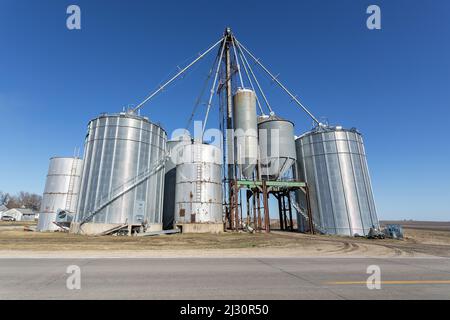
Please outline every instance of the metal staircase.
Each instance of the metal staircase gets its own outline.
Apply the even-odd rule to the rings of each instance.
[[[168,155],[166,155],[160,159],[150,168],[139,174],[118,187],[114,189],[106,196],[104,201],[101,201],[99,206],[88,214],[80,223],[80,226],[89,221],[97,214],[103,209],[126,193],[132,190],[144,182],[148,179],[153,175],[163,169]]]
[[[292,199],[291,201],[292,205],[298,213],[299,212],[302,216],[307,221],[309,221],[310,220],[308,214],[307,216],[306,210],[299,205],[296,201]],[[324,229],[319,225],[313,221],[312,222],[312,223],[315,229],[316,230],[323,234],[327,234],[327,231]]]

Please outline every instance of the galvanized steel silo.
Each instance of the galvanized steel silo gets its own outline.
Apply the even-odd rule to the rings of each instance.
[[[71,157],[54,157],[50,159],[47,178],[43,195],[37,228],[38,231],[54,231],[59,229],[53,222],[57,221],[57,213],[64,210],[68,214],[74,214],[76,210],[79,192],[83,163],[82,159]]]
[[[167,137],[166,133],[160,126],[150,122],[147,118],[124,112],[117,114],[104,114],[90,121],[86,138],[84,155],[85,163],[83,171],[76,221],[81,224],[95,211],[106,203],[105,207],[96,213],[88,222],[99,224],[145,224],[157,230],[162,228],[162,218],[165,152]],[[136,183],[146,176],[149,178],[136,185]],[[121,194],[118,198],[113,201],[109,202],[117,194]],[[125,194],[120,193],[130,188]]]
[[[223,221],[222,196],[222,154],[220,149],[212,145],[196,143],[183,146],[180,156],[181,163],[176,166],[175,223],[212,223],[221,224]]]
[[[256,103],[256,96],[253,90],[239,88],[236,92],[233,98],[233,117],[235,133],[235,161],[237,162],[241,175],[245,178],[250,179],[256,166],[258,153],[258,139],[257,126]]]
[[[176,177],[176,167],[180,160],[180,154],[184,145],[192,143],[190,137],[186,136],[181,136],[177,138],[179,139],[167,141],[167,149],[168,157],[165,163],[165,170],[164,193],[163,216],[163,229],[167,230],[173,228],[175,207]]]
[[[294,126],[292,122],[283,119],[275,115],[271,115],[269,116],[262,116],[258,117],[258,129],[259,137],[260,157],[261,175],[269,180],[275,180],[284,175],[296,162],[296,153],[294,131]]]
[[[348,130],[341,127],[318,127],[318,128],[301,136],[296,141],[298,163],[300,168],[301,178],[305,179],[309,186],[311,206],[314,222],[319,225],[329,234],[350,235],[366,235],[371,227],[379,227],[366,158],[362,135],[355,129]]]

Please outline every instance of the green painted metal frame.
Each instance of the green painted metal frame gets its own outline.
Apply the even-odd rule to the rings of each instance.
[[[306,182],[300,181],[267,181],[239,180],[235,180],[230,183],[236,190],[234,191],[238,192],[242,188],[254,190],[256,189],[258,194],[261,193],[263,194],[264,208],[264,221],[265,225],[264,228],[266,232],[270,232],[270,223],[268,223],[269,210],[268,197],[271,192],[273,194],[281,192],[282,193],[288,190],[292,191],[298,189],[302,190],[306,195],[308,199],[308,190]],[[261,228],[261,222],[259,222],[259,228]],[[308,213],[310,208],[308,204]],[[315,230],[311,229],[313,233],[313,235]],[[237,214],[235,219],[238,219]],[[237,209],[237,202],[235,205]]]
[[[297,187],[299,188],[306,187],[306,183],[305,182],[295,181],[266,181],[266,185],[269,187],[287,187],[285,188]],[[236,180],[237,185],[240,186],[252,188],[261,187],[262,185],[262,181],[242,180]]]

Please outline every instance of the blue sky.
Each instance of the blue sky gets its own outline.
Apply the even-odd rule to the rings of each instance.
[[[0,152],[0,190],[14,193],[20,190],[43,193],[49,157],[71,155],[75,147],[82,147],[88,121],[100,113],[120,111],[124,106],[137,104],[180,66],[219,39],[226,25],[232,27],[238,39],[250,49],[319,117],[327,118],[330,123],[357,128],[364,134],[379,219],[407,219],[450,220],[450,135],[447,125],[450,115],[450,2],[445,0],[337,1],[228,1],[231,9],[227,12],[219,1],[160,1],[52,0],[40,1],[0,0],[0,136],[2,140]],[[168,132],[185,125],[213,60],[210,56],[143,109],[141,113],[164,125]],[[278,114],[295,121],[297,135],[309,129],[312,122],[275,86],[259,72],[259,77],[271,102]],[[66,27],[66,7],[71,4],[80,5],[82,13],[82,31],[69,31]],[[380,5],[382,14],[382,30],[371,31],[366,28],[366,8],[371,4]],[[217,118],[217,113],[212,112],[211,125]]]

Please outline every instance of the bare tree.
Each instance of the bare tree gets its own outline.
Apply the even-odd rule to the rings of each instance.
[[[22,206],[26,208],[32,209],[37,212],[40,208],[42,197],[36,194],[29,193],[27,192],[21,191],[19,194],[19,200]]]
[[[7,204],[9,199],[8,200],[9,196],[8,193],[6,193],[2,191],[0,191],[0,205],[5,205]]]
[[[41,205],[42,197],[39,195],[23,191],[21,191],[16,195],[10,195],[7,193],[0,193],[0,204],[3,198],[5,205],[9,208],[19,208],[23,207],[31,209],[35,211],[39,210]]]

